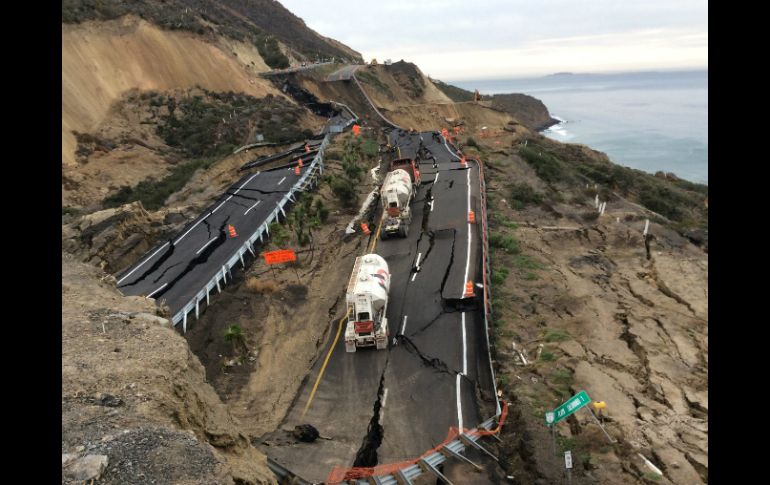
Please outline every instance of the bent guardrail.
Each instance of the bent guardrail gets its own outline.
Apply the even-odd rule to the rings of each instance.
[[[248,251],[254,258],[258,257],[253,246],[258,239],[261,243],[269,234],[268,226],[282,215],[286,217],[285,207],[288,203],[296,200],[294,194],[304,190],[315,181],[315,174],[323,174],[323,155],[326,147],[331,139],[331,135],[326,135],[319,148],[318,152],[305,172],[282,198],[267,218],[244,243],[225,263],[200,291],[171,318],[174,326],[181,322],[183,330],[186,333],[187,323],[187,317],[190,312],[194,311],[197,320],[200,312],[200,304],[204,299],[208,307],[210,300],[210,293],[215,288],[221,293],[220,281],[226,285],[228,273],[232,279],[231,269],[240,261],[245,270],[246,266],[244,256]]]

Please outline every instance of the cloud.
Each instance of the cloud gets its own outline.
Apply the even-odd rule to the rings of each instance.
[[[560,71],[606,71],[706,67],[708,62],[707,2],[702,0],[648,0],[644,2],[620,2],[613,0],[552,0],[539,2],[500,0],[473,2],[454,0],[354,2],[335,0],[320,2],[309,0],[285,0],[284,5],[320,33],[343,42],[362,53],[365,59],[403,59],[416,63],[424,71],[439,79],[465,79],[545,74]]]

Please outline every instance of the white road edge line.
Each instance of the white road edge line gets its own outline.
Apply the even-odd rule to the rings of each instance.
[[[285,175],[278,183],[277,186],[280,186],[282,182],[286,179]]]
[[[405,329],[407,322],[407,318],[409,317],[405,315],[403,319],[403,323],[401,331],[401,335],[404,335]]]
[[[261,203],[262,200],[258,200],[255,204],[248,208],[244,213],[244,215],[245,215],[251,210],[257,206],[257,205]]]
[[[414,282],[417,275],[417,272],[413,273],[413,275],[411,279],[412,282]]]
[[[468,280],[468,276],[470,260],[471,248],[471,236],[472,224],[468,221],[468,231],[467,252],[465,272],[465,276],[462,284],[463,289],[461,293],[464,296],[464,291],[465,285]],[[467,198],[467,213],[470,213],[471,208],[470,207],[470,168],[465,172],[467,172],[467,189],[468,193]]]
[[[168,285],[168,283],[164,283],[161,287],[158,288],[148,295],[147,296],[146,298],[150,298],[151,297],[156,293]]]
[[[466,331],[466,315],[464,311],[462,314],[462,341],[463,363],[463,374],[467,376],[467,354]]]
[[[119,280],[117,281],[117,285],[118,285],[124,280],[127,278],[138,269],[145,264],[151,259],[159,252],[169,244],[167,241],[166,243],[159,248],[151,255],[141,263],[138,265],[131,271],[124,276]]]
[[[434,207],[434,202],[433,199],[430,203],[431,208],[430,212],[432,212]]]
[[[457,404],[458,426],[460,434],[464,434],[463,423],[462,411],[461,396],[461,375],[459,372],[456,376],[456,400]]]
[[[439,173],[441,172],[436,172],[435,178],[434,179],[434,183],[433,181],[434,185],[436,183],[439,176]]]
[[[215,237],[210,240],[199,249],[196,253],[196,255],[201,253],[205,248],[218,238],[218,237],[219,236]]]
[[[417,254],[419,255],[418,256],[416,260],[415,269],[419,270],[419,264],[421,256],[421,252]]]

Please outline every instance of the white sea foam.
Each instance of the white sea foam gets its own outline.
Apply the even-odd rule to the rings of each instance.
[[[559,121],[559,123],[554,125],[543,131],[544,135],[554,138],[558,140],[566,140],[570,139],[574,137],[574,135],[565,129],[563,125],[568,122],[564,119],[552,114],[551,117]]]

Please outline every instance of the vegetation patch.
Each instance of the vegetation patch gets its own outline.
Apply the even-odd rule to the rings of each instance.
[[[525,183],[518,183],[510,186],[510,198],[511,206],[515,209],[520,210],[529,205],[536,205],[543,202],[543,194],[535,190],[529,185]]]
[[[566,331],[561,329],[550,329],[545,332],[544,337],[545,342],[559,342],[569,340],[573,337]]]
[[[520,249],[518,241],[512,236],[508,236],[498,233],[493,233],[489,235],[489,243],[492,248],[497,248],[502,250],[509,254],[520,254]]]
[[[170,146],[177,148],[189,157],[224,156],[250,141],[250,135],[261,133],[266,141],[282,144],[299,141],[311,137],[313,132],[298,126],[303,109],[292,105],[280,98],[268,95],[263,98],[257,98],[244,94],[229,92],[219,93],[200,89],[197,94],[187,95],[177,97],[154,92],[144,93],[138,96],[156,110],[159,122],[156,132]]]
[[[358,70],[355,75],[359,78],[363,80],[368,84],[372,85],[378,90],[386,94],[390,97],[393,97],[393,94],[389,87],[383,83],[375,74],[366,70]]]
[[[140,201],[147,210],[157,210],[164,206],[165,200],[184,186],[198,169],[206,169],[212,165],[215,159],[209,158],[201,158],[175,166],[167,176],[161,179],[147,178],[134,187],[123,186],[115,193],[105,198],[102,205],[107,208],[120,206],[124,204],[136,201]]]
[[[465,102],[474,100],[474,93],[470,91],[448,84],[438,80],[432,80],[433,84],[445,94],[454,102]]]
[[[274,69],[282,69],[287,68],[291,65],[288,58],[281,50],[279,44],[276,38],[267,34],[259,34],[255,43],[260,55],[268,66]]]

